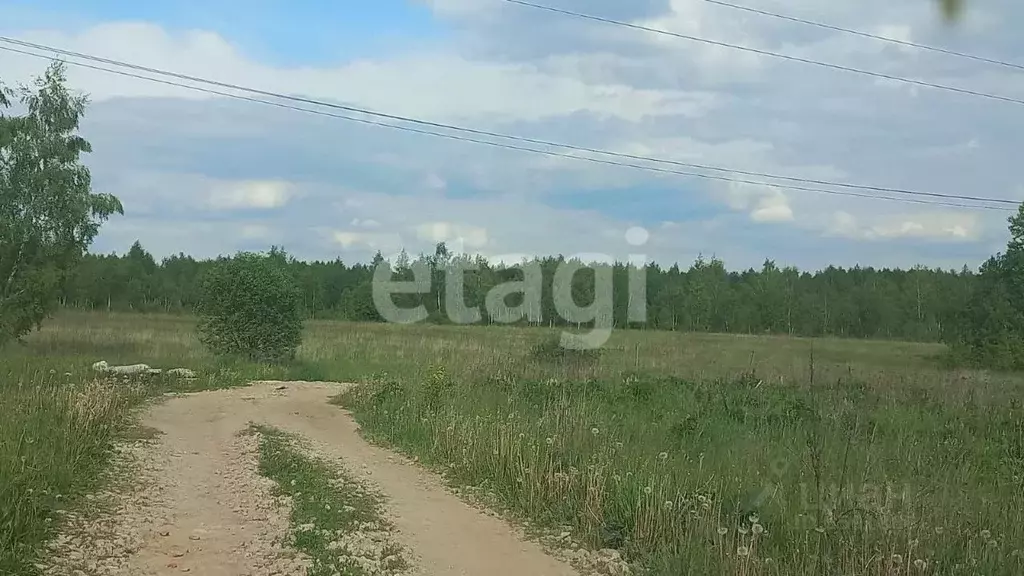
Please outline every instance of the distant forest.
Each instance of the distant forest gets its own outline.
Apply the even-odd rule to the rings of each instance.
[[[721,260],[700,258],[688,268],[647,266],[647,323],[630,325],[627,318],[629,265],[614,265],[614,326],[683,331],[902,339],[939,342],[969,298],[978,275],[964,267],[961,271],[914,268],[908,270],[831,267],[810,273],[766,261],[759,270],[728,271]],[[190,313],[197,301],[202,273],[214,260],[198,260],[182,254],[157,261],[137,242],[123,255],[89,254],[65,282],[60,302],[66,308],[151,312]],[[282,255],[301,292],[307,318],[382,321],[372,301],[371,283],[375,263],[383,260],[379,253],[373,263],[345,263],[340,260],[304,262]],[[429,322],[448,323],[444,293],[445,268],[470,261],[477,267],[464,273],[464,290],[467,306],[480,306],[484,324],[492,322],[483,306],[487,292],[495,285],[522,277],[522,269],[452,254],[440,243],[434,253],[391,263],[397,278],[411,278],[410,266],[417,262],[428,264],[434,272],[430,293],[394,295],[395,302],[404,308],[422,303],[429,312]],[[541,325],[561,325],[550,291],[554,269],[564,257],[537,258],[544,273]],[[593,274],[578,273],[573,286],[574,299],[581,306],[593,301]],[[513,296],[506,302],[511,306],[518,304]]]

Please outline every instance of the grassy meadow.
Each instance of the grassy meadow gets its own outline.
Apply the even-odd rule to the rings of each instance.
[[[22,342],[0,351],[0,574],[30,574],[33,554],[59,521],[59,510],[99,483],[110,443],[131,428],[133,409],[164,391],[181,389],[181,383],[158,379],[143,387],[95,380],[89,365],[102,358],[112,364],[143,362],[159,368],[190,367],[201,374],[188,390],[237,385],[251,379],[353,380],[366,383],[336,401],[353,411],[368,436],[413,456],[512,516],[600,548],[616,548],[655,574],[857,574],[1024,574],[1024,377],[948,370],[941,363],[942,346],[896,342],[626,331],[616,332],[599,357],[558,356],[542,346],[555,332],[531,328],[375,325],[309,321],[298,362],[282,367],[217,362],[198,345],[191,318],[151,315],[65,313]]]

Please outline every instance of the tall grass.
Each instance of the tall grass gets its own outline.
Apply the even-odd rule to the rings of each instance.
[[[271,366],[219,361],[206,354],[195,339],[192,319],[163,316],[78,314],[60,316],[23,341],[0,348],[0,574],[38,574],[36,563],[42,545],[60,525],[61,512],[73,506],[77,497],[98,488],[105,479],[103,473],[111,456],[114,442],[131,430],[134,409],[147,399],[167,390],[190,391],[239,385],[253,379],[296,378],[314,379],[320,375],[315,365],[303,362],[288,366]],[[200,376],[190,382],[157,377],[133,383],[100,380],[90,364],[101,359],[113,364],[144,362],[160,368],[187,367],[195,369]]]
[[[482,488],[494,502],[522,518],[553,527],[568,526],[593,548],[618,548],[656,574],[855,574],[859,575],[984,573],[1019,574],[1024,567],[1024,526],[1024,411],[1012,398],[1020,389],[986,390],[962,404],[942,388],[872,386],[851,380],[805,386],[766,381],[749,373],[735,378],[703,382],[639,375],[581,381],[509,377],[453,378],[441,364],[422,379],[376,378],[338,400],[352,410],[371,436],[393,445],[446,473],[454,484]]]
[[[83,493],[96,487],[110,452],[112,440],[124,429],[130,415],[130,410],[146,393],[140,386],[117,383],[75,380],[61,375],[51,375],[46,371],[2,387],[0,397],[0,574],[28,574],[33,570],[39,547],[59,520],[59,513]]]
[[[196,390],[241,384],[250,379],[360,380],[367,375],[387,371],[344,399],[369,433],[446,472],[457,484],[476,486],[514,514],[548,526],[569,526],[592,547],[617,547],[658,574],[1021,574],[1024,506],[1024,440],[1019,376],[945,370],[936,360],[943,347],[927,344],[631,331],[615,333],[600,355],[567,358],[544,345],[551,331],[529,328],[371,325],[309,321],[297,364],[279,367],[217,361],[202,349],[194,335],[195,319],[157,315],[73,313],[56,318],[24,342],[0,349],[0,573],[31,574],[33,554],[60,521],[56,509],[98,485],[112,445],[140,401],[166,390]],[[162,368],[185,366],[201,375],[190,383],[157,380],[142,388],[94,382],[89,366],[101,358],[113,364],[143,362]]]

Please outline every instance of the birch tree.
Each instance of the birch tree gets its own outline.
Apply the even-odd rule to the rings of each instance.
[[[55,61],[32,86],[22,86],[16,90],[0,85],[0,343],[19,338],[40,325],[56,304],[64,278],[80,261],[105,220],[114,214],[123,214],[121,203],[113,195],[92,193],[90,171],[81,161],[81,154],[91,152],[91,145],[77,133],[87,102],[87,96],[74,94],[67,88],[64,64]],[[6,113],[19,100],[24,112],[20,116]]]

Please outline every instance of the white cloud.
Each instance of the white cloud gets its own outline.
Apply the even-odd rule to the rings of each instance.
[[[488,236],[486,228],[441,221],[421,223],[414,228],[418,239],[436,243],[445,242],[453,245],[448,248],[453,249],[457,252],[475,251],[486,247],[488,243]]]
[[[264,90],[346,102],[356,106],[442,121],[480,117],[502,120],[540,120],[585,110],[634,121],[655,114],[704,114],[711,105],[708,95],[680,90],[667,91],[638,89],[622,83],[591,84],[535,64],[479,62],[443,51],[408,54],[388,60],[356,60],[331,68],[279,68],[250,61],[216,32],[192,30],[173,33],[150,23],[122,22],[99,25],[74,34],[47,30],[21,31],[17,39],[202,78]],[[69,78],[97,101],[116,97],[161,96],[210,99],[210,94],[83,69],[70,70]],[[24,81],[39,71],[41,61],[17,54],[0,53],[0,63],[7,77]],[[227,89],[196,84],[201,87],[225,92],[244,94]]]
[[[962,242],[979,240],[982,232],[978,218],[965,214],[946,214],[934,212],[921,212],[914,214],[892,215],[883,215],[864,225],[850,213],[836,212],[829,234],[864,240],[878,241],[898,239],[926,239]]]
[[[781,193],[762,199],[757,208],[753,210],[750,214],[751,219],[756,222],[785,222],[793,220],[793,213],[785,197]]]
[[[493,257],[505,253],[624,252],[623,232],[638,223],[653,231],[648,249],[670,259],[715,252],[744,265],[770,256],[784,262],[823,264],[837,259],[916,263],[946,259],[921,246],[955,241],[966,248],[956,257],[982,260],[1005,231],[1005,214],[920,206],[648,172],[441,140],[247,104],[214,102],[209,95],[71,67],[71,82],[94,96],[87,120],[97,187],[119,192],[129,213],[103,237],[120,241],[128,228],[171,249],[179,232],[159,227],[203,206],[212,218],[233,218],[235,209],[263,209],[263,221],[202,224],[235,235],[227,241],[211,234],[204,250],[282,239],[319,255],[432,249],[434,241],[462,239],[468,250]],[[1024,198],[1015,168],[1024,133],[1024,117],[1000,103],[900,85],[880,86],[871,79],[716,47],[476,0],[430,0],[436,14],[457,23],[453,37],[411,52],[317,65],[273,65],[250,58],[251,51],[215,31],[169,30],[152,23],[119,22],[62,29],[24,28],[3,33],[70,49],[259,88],[340,101],[376,110],[639,155],[758,172],[940,192]],[[565,6],[599,14],[628,12],[625,19],[667,30],[1010,95],[1024,95],[1024,76],[885,44],[746,14],[696,0],[624,3],[566,0]],[[940,26],[930,6],[870,0],[860,3],[765,0],[764,9],[1017,61],[1024,61],[1024,47],[1009,17],[1024,12],[1006,0],[976,9],[955,34]],[[0,52],[5,81],[26,80],[43,69],[43,61]],[[661,168],[754,180],[765,178],[662,164]],[[822,242],[835,242],[849,253],[823,253]]]
[[[294,189],[292,184],[282,181],[266,181],[255,180],[251,181],[215,182],[210,188],[207,203],[208,207],[219,210],[244,209],[273,209],[285,206],[294,195]]]
[[[346,231],[333,231],[331,234],[331,240],[343,249],[350,249],[363,247],[384,252],[396,252],[402,248],[401,235],[393,233],[381,233]]]
[[[786,194],[777,188],[755,186],[746,184],[729,183],[726,189],[726,202],[732,209],[747,212],[753,222],[771,223],[787,222],[793,220],[793,212]]]

